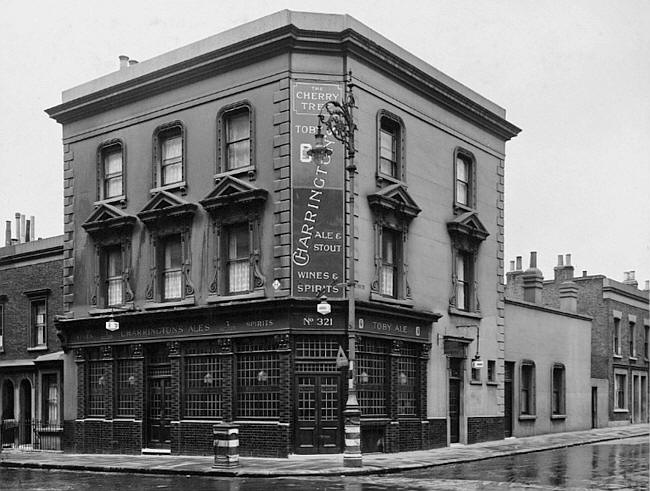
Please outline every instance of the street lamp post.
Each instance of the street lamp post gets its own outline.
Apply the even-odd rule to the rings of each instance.
[[[333,152],[324,143],[324,136],[322,132],[322,124],[326,127],[337,141],[343,143],[345,150],[345,168],[348,172],[349,182],[349,230],[348,241],[349,259],[348,268],[349,274],[347,283],[348,289],[348,356],[349,360],[348,375],[348,395],[344,412],[345,426],[345,445],[343,463],[345,467],[362,467],[362,458],[360,442],[360,410],[357,394],[355,375],[356,350],[354,328],[356,320],[355,303],[355,259],[354,255],[355,215],[354,182],[356,170],[355,159],[356,150],[354,140],[356,128],[353,118],[353,110],[355,102],[352,92],[351,72],[346,87],[344,100],[342,102],[332,101],[325,103],[320,112],[317,132],[315,136],[315,145],[307,152],[315,162],[320,163]]]

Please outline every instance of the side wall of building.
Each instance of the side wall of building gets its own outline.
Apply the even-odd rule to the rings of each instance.
[[[591,428],[591,383],[590,368],[591,320],[585,317],[518,301],[506,301],[506,361],[515,362],[515,369],[513,385],[513,436],[528,436],[545,433],[581,430]],[[524,361],[534,363],[535,383],[535,412],[531,415],[521,415],[521,366]],[[559,365],[565,368],[565,414],[556,415],[552,414],[552,368]]]

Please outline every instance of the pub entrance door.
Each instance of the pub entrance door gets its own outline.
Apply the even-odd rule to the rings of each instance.
[[[459,358],[449,358],[449,387],[448,410],[450,430],[450,443],[458,443],[460,440],[460,427],[462,384],[462,377],[463,373],[462,366],[465,359]]]
[[[146,368],[147,372],[147,406],[146,444],[148,448],[163,449],[171,448],[171,416],[172,402],[171,379],[171,365],[166,347],[162,345],[154,345],[148,352]]]
[[[336,373],[329,373],[325,374],[301,374],[296,376],[296,454],[340,453],[342,428],[341,419],[341,399],[340,375]]]

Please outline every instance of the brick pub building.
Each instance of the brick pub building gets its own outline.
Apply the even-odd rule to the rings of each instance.
[[[123,58],[121,70],[64,92],[61,103],[47,112],[63,126],[65,182],[64,315],[58,324],[65,348],[66,394],[65,427],[72,450],[83,452],[161,452],[206,454],[212,452],[212,425],[221,421],[238,424],[241,454],[285,456],[291,453],[341,453],[344,443],[343,414],[348,388],[346,371],[336,366],[340,351],[348,355],[349,337],[356,343],[356,386],[361,409],[361,450],[395,452],[503,437],[503,182],[505,142],[520,130],[505,120],[505,110],[451,79],[348,16],[283,11],[139,64]],[[327,101],[341,102],[351,89],[356,100],[356,184],[352,191],[345,171],[343,146],[328,135],[332,159],[317,165],[307,153],[314,141],[318,114]],[[357,280],[354,318],[348,319],[348,282]],[[319,315],[316,308],[324,294],[333,311]],[[469,374],[470,361],[480,353],[485,365]],[[120,328],[110,332],[104,325],[113,318]],[[355,237],[349,235],[351,213],[355,216]],[[357,198],[353,211],[348,204],[351,190]],[[350,279],[350,261],[354,261],[356,276]]]

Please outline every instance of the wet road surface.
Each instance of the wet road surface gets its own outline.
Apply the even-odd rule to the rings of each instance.
[[[320,477],[261,479],[167,476],[152,476],[140,474],[101,473],[0,468],[0,490],[75,490],[109,491],[118,490],[250,491],[257,490],[333,490],[356,491],[417,490],[563,489],[601,489],[608,490],[629,489],[640,490],[649,489],[649,437],[632,438],[460,464],[454,464],[396,474],[361,477]]]

